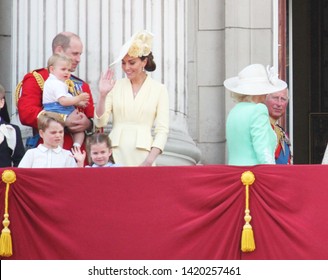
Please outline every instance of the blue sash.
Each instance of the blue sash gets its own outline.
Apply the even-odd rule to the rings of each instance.
[[[53,112],[63,114],[68,115],[74,111],[75,109],[75,107],[73,106],[63,106],[58,102],[50,102],[52,103],[47,103],[43,105],[44,109],[44,110]]]

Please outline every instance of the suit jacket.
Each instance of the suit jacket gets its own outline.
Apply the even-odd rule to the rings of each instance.
[[[226,131],[228,150],[228,163],[231,165],[246,165],[269,164],[275,164],[274,154],[277,143],[276,135],[272,129],[269,118],[267,107],[261,103],[257,104],[249,102],[240,102],[231,110],[227,118]]]
[[[22,140],[20,128],[16,125],[10,124],[15,130],[16,134],[16,145],[14,151],[10,148],[9,147],[6,139],[5,137],[3,141],[0,145],[0,167],[13,167],[11,166],[17,167],[20,161],[24,155],[25,153],[25,149]],[[3,124],[8,124],[2,120],[0,120],[0,125]]]

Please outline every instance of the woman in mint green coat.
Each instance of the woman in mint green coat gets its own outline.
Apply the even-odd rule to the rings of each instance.
[[[226,134],[228,150],[228,165],[239,165],[244,166],[262,164],[275,164],[274,152],[277,144],[277,138],[275,133],[270,124],[267,106],[263,104],[267,95],[281,90],[287,87],[286,83],[278,78],[278,75],[274,73],[273,68],[265,67],[260,64],[253,64],[246,67],[239,73],[237,77],[230,78],[224,81],[224,86],[232,92],[233,99],[238,102],[230,112],[227,119],[226,126]]]

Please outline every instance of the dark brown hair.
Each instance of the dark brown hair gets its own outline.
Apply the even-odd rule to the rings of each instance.
[[[103,133],[95,133],[87,138],[86,141],[86,149],[88,157],[88,161],[91,166],[93,163],[90,155],[91,153],[91,146],[95,144],[101,143],[105,143],[107,148],[112,150],[111,141],[107,134]],[[110,157],[109,156],[109,161],[111,161],[113,163],[115,163],[113,158],[112,153]]]
[[[140,57],[140,58],[142,61],[146,59],[147,59],[147,63],[145,67],[145,70],[149,72],[155,71],[156,67],[156,63],[154,62],[154,58],[152,52],[149,52],[151,53],[147,56]]]

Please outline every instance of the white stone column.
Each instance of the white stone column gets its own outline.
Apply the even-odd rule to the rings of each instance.
[[[134,33],[139,30],[144,29],[151,31],[154,35],[154,39],[153,54],[158,69],[150,74],[153,78],[165,84],[168,88],[170,104],[170,129],[168,141],[163,154],[157,159],[157,165],[196,165],[200,160],[200,151],[196,146],[192,139],[189,135],[187,125],[187,99],[188,95],[187,86],[187,54],[186,35],[187,29],[187,0],[146,1],[138,0],[126,0],[123,4],[116,1],[110,1],[109,7],[110,13],[109,39],[110,45],[110,61],[113,61],[119,52],[121,45]],[[118,76],[124,76],[119,66],[115,69]]]
[[[58,32],[65,31],[71,31],[79,34],[84,44],[84,50],[79,67],[75,74],[90,84],[95,100],[97,100],[97,85],[99,76],[117,56],[123,43],[127,41],[134,32],[144,29],[154,32],[154,42],[153,53],[158,68],[150,75],[155,79],[165,84],[169,90],[170,110],[170,133],[167,145],[164,152],[158,160],[158,165],[192,165],[198,163],[200,159],[200,152],[188,134],[187,123],[187,99],[188,93],[186,84],[187,74],[186,18],[188,0],[168,0],[164,1],[140,0],[126,0],[122,1],[112,0],[49,1],[37,0],[31,1],[13,0],[13,55],[12,64],[13,88],[22,79],[24,74],[33,69],[44,67],[51,52],[51,41]],[[124,76],[119,65],[115,70],[117,79]]]
[[[164,83],[167,87],[169,92],[170,108],[170,131],[168,141],[163,154],[157,159],[157,165],[196,165],[200,160],[200,151],[196,146],[192,139],[189,135],[187,125],[187,98],[188,94],[187,87],[187,54],[186,35],[187,29],[187,0],[145,1],[128,0],[124,2],[124,5],[118,4],[114,1],[110,1],[111,18],[110,22],[115,24],[110,26],[109,33],[111,38],[110,61],[113,61],[119,51],[122,44],[135,32],[141,29],[146,29],[150,31],[154,34],[154,44],[153,49],[154,59],[157,65],[156,71],[149,74],[155,79]],[[117,66],[116,73],[123,77],[121,69]]]
[[[163,17],[164,19],[162,28],[163,32],[162,51],[163,59],[162,74],[162,80],[168,87],[170,94],[170,131],[168,141],[163,154],[158,160],[158,165],[192,165],[197,164],[200,160],[201,155],[199,150],[188,133],[187,120],[188,113],[187,108],[187,100],[188,96],[187,83],[187,52],[188,48],[186,43],[187,33],[186,19],[187,11],[187,0],[171,0],[169,1],[164,1]]]
[[[161,81],[167,85],[170,95],[170,131],[168,141],[163,154],[157,161],[157,165],[195,165],[200,161],[201,155],[200,151],[196,146],[189,134],[187,125],[188,107],[187,100],[188,96],[187,81],[187,53],[188,47],[186,43],[187,31],[187,0],[170,0],[164,2],[163,8],[161,12],[163,18],[161,27],[155,30],[155,34],[161,32],[162,41],[155,38],[161,46],[159,50],[154,49],[154,53],[162,54],[157,58],[161,60]]]

